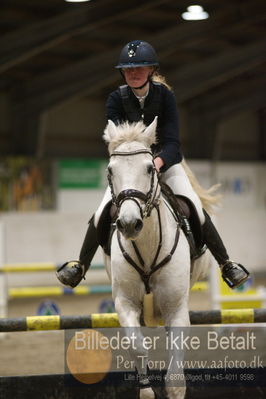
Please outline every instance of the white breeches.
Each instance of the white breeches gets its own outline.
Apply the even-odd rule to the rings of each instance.
[[[162,173],[162,181],[169,185],[173,192],[177,195],[181,195],[186,197],[190,199],[195,206],[200,220],[201,224],[204,224],[205,218],[203,211],[202,206],[200,199],[194,190],[184,169],[181,163],[173,165],[166,172]]]
[[[103,198],[100,204],[100,205],[97,210],[94,217],[94,223],[95,227],[97,227],[99,220],[105,206],[112,198],[111,193],[109,185],[106,190]]]
[[[189,180],[181,163],[173,165],[166,172],[162,173],[162,180],[167,184],[168,184],[174,193],[175,194],[184,196],[190,199],[195,206],[200,220],[201,224],[204,224],[205,218],[203,211],[202,206],[200,199],[196,193],[193,189],[191,184]],[[94,221],[95,227],[97,227],[101,214],[106,204],[112,199],[110,190],[109,185],[106,190],[103,198],[100,205],[95,214]]]

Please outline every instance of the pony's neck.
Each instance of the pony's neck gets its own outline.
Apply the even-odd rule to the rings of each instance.
[[[145,262],[146,266],[150,266],[151,263],[154,258],[156,252],[160,241],[160,227],[158,218],[158,214],[155,208],[152,211],[150,216],[145,220],[143,228],[139,235],[135,241],[136,244]],[[169,231],[169,223],[173,223],[173,218],[169,210],[161,198],[160,202],[159,209],[161,221],[162,247],[158,260],[162,259],[168,252],[172,244],[172,240],[167,238],[164,231]]]

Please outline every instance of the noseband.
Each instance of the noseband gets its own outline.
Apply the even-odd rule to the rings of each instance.
[[[151,177],[151,182],[149,191],[146,194],[138,190],[133,189],[129,189],[123,190],[116,196],[114,192],[114,189],[111,175],[109,172],[107,176],[112,197],[112,201],[116,206],[119,212],[120,208],[124,201],[129,200],[133,200],[138,206],[140,210],[141,216],[143,218],[150,216],[151,210],[152,212],[153,207],[157,206],[158,198],[156,197],[159,181],[157,181],[156,188],[153,196],[154,188],[154,179],[156,171],[155,165],[153,167]],[[116,156],[131,156],[139,154],[150,154],[153,158],[153,155],[151,151],[143,149],[144,150],[138,150],[130,152],[124,152],[114,151],[111,155],[111,157]],[[137,199],[140,199],[145,205],[144,209],[143,211]]]

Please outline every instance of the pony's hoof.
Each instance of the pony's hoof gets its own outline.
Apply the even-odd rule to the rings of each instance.
[[[140,389],[139,398],[142,399],[155,399],[155,396],[153,391],[152,388],[148,387],[150,388],[144,388]]]
[[[166,389],[168,397],[167,395],[167,398],[170,399],[184,399],[186,394],[186,387],[167,387]]]

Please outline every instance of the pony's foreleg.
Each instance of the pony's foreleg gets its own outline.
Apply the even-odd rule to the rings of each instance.
[[[134,337],[134,344],[131,346],[129,351],[131,359],[134,361],[135,368],[138,374],[139,383],[140,387],[140,393],[139,395],[140,399],[154,399],[155,397],[154,393],[150,386],[147,369],[148,359],[148,351],[143,344],[144,338],[140,326],[140,320],[141,308],[140,304],[137,304],[125,297],[121,295],[116,296],[115,303],[115,307],[118,314],[119,320],[121,325],[124,329],[126,335],[128,336]]]
[[[177,311],[172,314],[168,314],[166,321],[167,338],[169,354],[169,362],[167,372],[165,378],[165,382],[167,394],[169,399],[184,399],[186,391],[186,381],[183,367],[184,353],[181,343],[183,336],[186,336],[188,332],[190,322],[189,319],[189,313],[187,304],[186,300],[178,309]]]
[[[130,351],[136,367],[137,371],[141,374],[146,374],[146,369],[148,356],[148,352],[145,348],[143,344],[144,337],[141,330],[140,319],[141,309],[138,305],[124,297],[118,295],[115,299],[115,306],[119,319],[121,325],[128,336],[134,336],[134,345],[132,345]]]
[[[188,303],[189,287],[189,259],[184,259],[182,266],[183,275],[177,276],[177,280],[184,283],[179,285],[179,290],[172,287],[170,291],[171,295],[167,292],[165,296],[165,302],[161,304],[162,313],[164,317],[167,334],[167,344],[166,348],[168,356],[168,365],[165,380],[166,391],[169,399],[182,399],[185,397],[186,389],[186,383],[183,366],[184,362],[184,353],[185,347],[182,346],[183,336],[185,338],[190,325]]]

